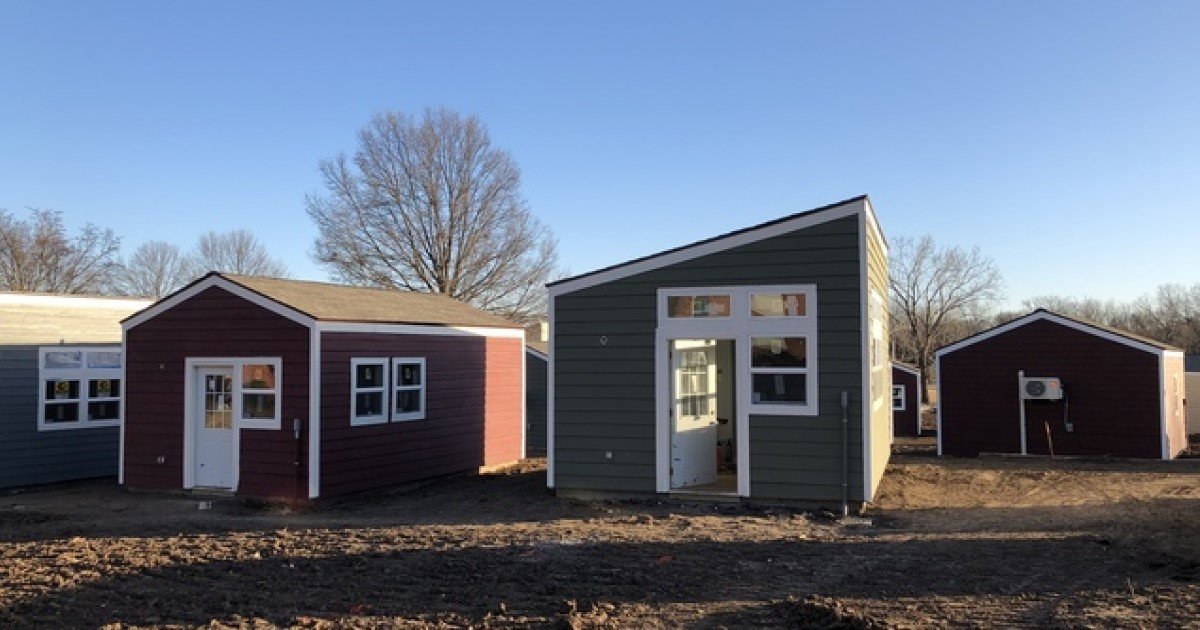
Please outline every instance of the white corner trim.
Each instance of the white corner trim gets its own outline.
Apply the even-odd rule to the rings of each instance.
[[[668,266],[785,234],[801,229],[851,216],[862,215],[866,210],[865,199],[860,198],[815,212],[743,232],[698,243],[648,257],[640,261],[624,264],[548,287],[551,296],[566,294]]]
[[[869,319],[870,280],[869,273],[869,255],[866,213],[861,211],[858,215],[858,239],[860,298],[860,328],[861,342],[860,353],[862,369],[862,382],[860,407],[861,421],[861,449],[863,477],[862,483],[863,501],[868,502],[872,500],[874,492],[872,481],[872,449],[870,433],[874,409],[874,398],[871,386],[872,369],[870,351],[871,323]],[[844,466],[849,466],[849,462],[845,462]]]
[[[321,333],[310,326],[309,333],[310,337],[309,394],[308,451],[308,499],[314,499],[320,497],[320,453],[321,431]]]
[[[992,329],[939,349],[934,355],[939,356],[951,353],[1034,322],[1044,320],[1083,332],[1107,340],[1160,356],[1166,353],[1179,351],[1168,350],[1144,343],[1045,311],[1035,311]]]
[[[555,489],[555,377],[556,365],[555,338],[556,334],[555,319],[556,301],[554,295],[549,295],[548,322],[548,337],[549,359],[547,367],[547,405],[546,426],[547,488]]]
[[[937,385],[936,418],[936,428],[937,454],[939,457],[943,456],[943,431],[942,402],[944,398],[941,385],[943,372],[940,365],[941,355],[935,355],[935,372],[938,378]]]
[[[1160,395],[1159,399],[1160,411],[1160,439],[1161,459],[1166,460],[1171,459],[1170,446],[1170,434],[1169,436],[1167,405],[1169,398],[1169,393],[1166,376],[1166,364],[1165,357],[1160,355],[1158,360],[1159,384]]]
[[[126,339],[126,331],[122,329],[121,347],[122,351],[121,383],[122,391],[122,407],[121,420],[119,426],[118,461],[118,485],[125,485],[125,465],[126,449],[125,445],[126,435],[126,424],[125,419],[128,413],[128,403],[126,369],[128,358]],[[39,383],[39,387],[44,386]]]
[[[474,336],[500,338],[513,338],[524,339],[525,334],[523,328],[506,328],[430,325],[406,324],[388,324],[353,322],[317,321],[314,329],[320,332],[341,333],[394,334],[445,336]]]
[[[521,361],[521,427],[520,460],[526,459],[527,455],[528,424],[527,403],[528,398],[527,375],[527,355],[531,352],[530,348],[522,343],[522,346],[525,351],[520,353]]]
[[[122,329],[128,330],[137,326],[210,288],[217,287],[276,314],[306,326],[311,326],[314,320],[310,317],[230,281],[218,275],[212,275],[198,281],[192,285],[157,302],[122,322]]]

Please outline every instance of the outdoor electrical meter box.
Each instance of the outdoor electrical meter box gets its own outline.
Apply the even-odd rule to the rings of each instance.
[[[1063,397],[1063,390],[1061,380],[1056,377],[1022,377],[1020,385],[1022,399],[1027,400],[1061,400]]]

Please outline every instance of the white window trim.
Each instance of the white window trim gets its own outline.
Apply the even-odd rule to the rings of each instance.
[[[357,357],[350,360],[350,414],[349,418],[351,426],[367,426],[387,423],[389,419],[388,411],[390,402],[390,397],[388,392],[390,383],[390,360],[385,357]],[[373,416],[357,417],[357,394],[362,393],[377,393],[382,393],[382,413]],[[361,365],[377,365],[383,370],[381,387],[375,387],[361,388],[357,386],[357,368]]]
[[[40,346],[38,350],[38,431],[48,431],[71,430],[120,426],[125,412],[126,383],[123,377],[124,351],[121,346]],[[46,399],[45,386],[48,379],[61,380],[79,380],[79,397],[68,402],[74,402],[78,407],[78,421],[65,423],[54,423],[46,421],[45,406],[59,401]],[[119,404],[118,418],[93,421],[87,419],[88,387],[90,380],[120,380],[121,395],[117,397],[106,397],[96,400],[105,401],[117,400]],[[52,351],[57,352],[82,352],[81,368],[49,369],[45,368],[45,354]],[[87,356],[88,352],[118,352],[121,356],[121,366],[114,368],[87,368]]]
[[[282,371],[282,360],[278,357],[266,357],[262,358],[238,358],[234,364],[234,392],[236,411],[234,418],[235,426],[240,429],[278,430],[282,427],[282,415],[281,411],[283,394],[282,389],[283,378]],[[246,365],[268,364],[275,368],[275,389],[244,389],[243,384],[243,371]],[[275,402],[273,418],[244,419],[244,393],[256,394],[261,393],[273,393]]]
[[[425,357],[392,358],[392,367],[391,378],[393,379],[400,373],[399,367],[404,364],[418,364],[420,368],[420,384],[415,386],[398,385],[393,380],[389,380],[389,391],[391,395],[391,402],[389,406],[391,422],[397,422],[422,420],[426,418],[426,388],[428,380]],[[419,412],[397,413],[395,408],[396,392],[419,390]]]
[[[870,292],[869,312],[868,310],[869,324],[868,362],[870,361],[871,382],[873,386],[876,379],[881,379],[881,387],[878,393],[872,392],[871,410],[875,410],[885,405],[883,391],[890,391],[891,379],[891,365],[889,349],[885,345],[887,340],[884,317],[885,306],[882,294],[873,288]]]
[[[892,384],[892,411],[905,411],[907,408],[906,393],[906,389],[904,385]],[[899,406],[897,406],[897,398],[899,401]],[[898,391],[899,396],[896,395]]]

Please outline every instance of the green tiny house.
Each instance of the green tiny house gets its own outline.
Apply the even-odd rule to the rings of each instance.
[[[548,486],[565,496],[667,494],[724,495],[752,500],[832,504],[844,498],[854,503],[871,501],[890,454],[890,376],[887,321],[887,246],[867,196],[861,196],[551,284],[548,426]]]

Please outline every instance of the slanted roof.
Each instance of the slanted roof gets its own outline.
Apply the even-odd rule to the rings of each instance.
[[[920,378],[920,371],[918,367],[907,363],[893,360],[891,363],[892,367],[912,374]]]
[[[1041,308],[1032,312],[938,349],[934,354],[939,355],[947,354],[1036,321],[1046,320],[1141,350],[1155,354],[1162,354],[1166,352],[1182,352],[1177,347],[1131,333],[1112,327],[1091,322],[1074,317],[1070,317]]]
[[[431,293],[351,286],[320,282],[210,272],[210,273],[126,320],[126,326],[132,326],[209,286],[222,286],[223,282],[253,293],[298,314],[302,319],[329,322],[516,328],[520,325],[444,295]]]
[[[552,295],[564,294],[631,276],[699,257],[770,238],[818,224],[863,212],[882,238],[882,232],[879,228],[868,196],[864,194],[848,199],[723,234],[586,273],[548,283]]]
[[[39,344],[120,343],[122,338],[120,321],[133,313],[150,305],[151,299],[117,298],[38,293],[0,292],[0,345]]]

